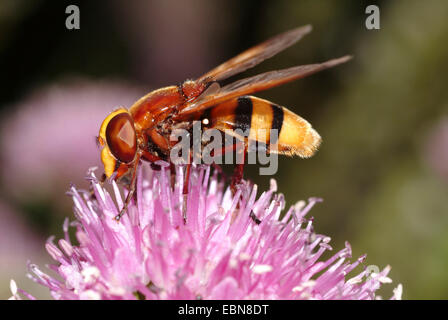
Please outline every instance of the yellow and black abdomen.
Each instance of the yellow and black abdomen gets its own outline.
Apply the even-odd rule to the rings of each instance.
[[[251,96],[243,96],[226,101],[206,110],[202,115],[200,119],[207,119],[207,127],[218,129],[234,136],[242,140],[246,137],[250,140],[255,140],[270,145],[270,152],[276,152],[290,156],[295,155],[302,157],[309,157],[313,155],[319,146],[321,139],[319,135],[311,126],[307,121],[289,110],[266,100]]]

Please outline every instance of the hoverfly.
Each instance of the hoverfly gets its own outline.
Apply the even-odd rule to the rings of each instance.
[[[186,80],[181,85],[165,87],[151,92],[141,98],[128,109],[120,108],[108,115],[101,125],[98,140],[102,147],[101,158],[107,178],[117,179],[123,176],[130,177],[129,190],[125,203],[116,220],[123,215],[135,191],[137,167],[142,159],[153,164],[158,160],[169,161],[170,150],[177,142],[169,140],[172,130],[177,127],[189,128],[194,121],[201,121],[206,127],[220,130],[245,127],[252,131],[278,129],[278,148],[275,152],[290,156],[311,157],[320,145],[321,138],[308,122],[284,107],[250,95],[255,92],[268,89],[312,74],[345,62],[352,57],[346,56],[321,63],[298,66],[264,73],[234,82],[221,87],[218,82],[248,69],[271,57],[294,44],[312,30],[311,26],[307,25],[282,33],[243,52],[208,72],[195,80]],[[233,189],[242,179],[244,162],[236,166],[231,185]],[[183,195],[188,194],[188,183],[191,161],[186,167]],[[269,134],[260,141],[269,145]],[[232,146],[224,146],[223,152],[233,151]],[[248,144],[248,139],[244,139],[238,143]]]

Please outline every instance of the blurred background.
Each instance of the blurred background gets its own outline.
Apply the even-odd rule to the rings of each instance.
[[[25,277],[27,260],[43,265],[52,261],[44,250],[44,242],[50,235],[61,236],[64,217],[73,218],[71,199],[65,194],[71,183],[86,189],[85,173],[88,167],[100,165],[100,154],[94,142],[99,126],[106,114],[118,106],[129,106],[142,95],[154,89],[196,77],[243,50],[276,34],[301,25],[313,24],[313,32],[288,50],[231,80],[275,69],[322,61],[352,53],[355,59],[346,64],[257,95],[289,108],[311,122],[323,138],[323,145],[312,159],[281,158],[276,179],[289,204],[313,196],[323,197],[324,201],[312,210],[317,232],[331,236],[333,249],[342,248],[346,239],[351,243],[355,257],[368,253],[366,265],[392,266],[391,277],[395,282],[380,292],[387,298],[398,283],[403,283],[405,299],[448,299],[448,121],[448,2],[443,0],[349,1],[316,0],[190,1],[100,1],[0,0],[0,220],[0,298],[10,297],[9,280],[14,277],[20,287],[39,297],[48,298],[48,293]],[[65,7],[74,3],[80,7],[80,30],[67,30]],[[371,3],[380,7],[380,30],[367,30],[365,9]],[[251,165],[245,176],[266,188],[271,177],[258,175],[258,166]]]

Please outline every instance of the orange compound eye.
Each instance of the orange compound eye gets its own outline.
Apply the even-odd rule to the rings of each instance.
[[[124,163],[129,163],[133,161],[135,157],[137,148],[136,145],[136,134],[132,117],[127,113],[119,113],[112,118],[109,122],[106,129],[106,136],[107,144],[113,156],[118,160]]]

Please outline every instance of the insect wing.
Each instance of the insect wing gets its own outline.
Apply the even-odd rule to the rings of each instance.
[[[250,94],[277,86],[301,78],[308,76],[322,70],[336,66],[351,59],[351,56],[346,56],[339,58],[330,60],[322,63],[298,66],[290,68],[263,73],[255,76],[239,80],[223,87],[217,92],[214,94],[204,95],[191,104],[187,104],[174,119],[180,120],[188,117],[188,113],[201,112],[217,104],[236,97]]]
[[[225,79],[253,67],[258,64],[284,50],[298,41],[305,35],[311,32],[312,28],[309,24],[305,26],[290,30],[263,42],[243,52],[231,59],[225,62],[202,76],[197,80],[202,81],[207,81],[207,79],[217,81]]]

